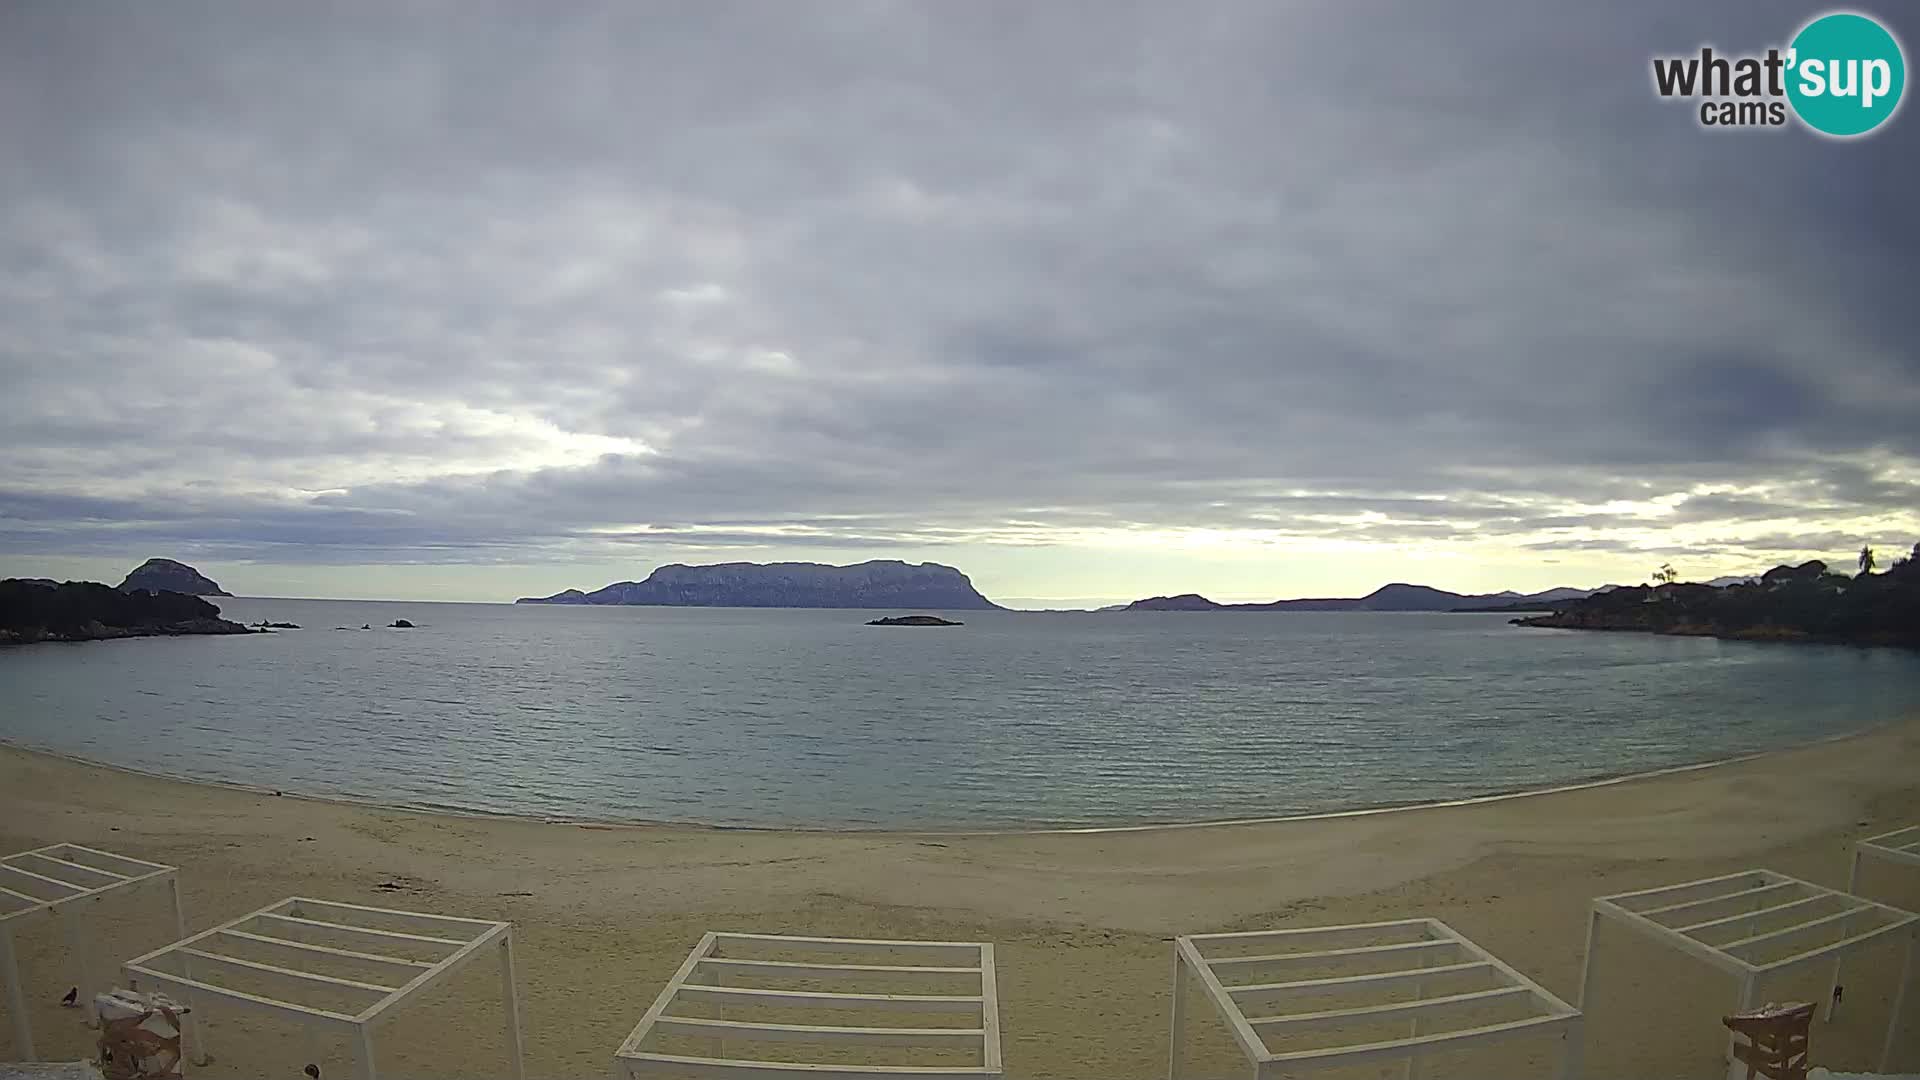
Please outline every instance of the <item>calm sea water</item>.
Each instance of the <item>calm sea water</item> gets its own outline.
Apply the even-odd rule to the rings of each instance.
[[[171,774],[408,805],[555,816],[830,827],[985,827],[1199,820],[1426,801],[1567,782],[1801,743],[1886,722],[1920,702],[1920,655],[1894,651],[1517,629],[1504,616],[1312,613],[1254,615],[965,613],[961,629],[869,628],[859,611],[614,608],[239,599],[218,601],[232,619],[295,621],[303,630],[235,638],[149,639],[0,650],[0,740]],[[415,630],[381,629],[397,617],[420,624]]]

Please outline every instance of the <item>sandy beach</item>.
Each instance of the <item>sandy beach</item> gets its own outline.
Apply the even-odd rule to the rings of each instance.
[[[1302,821],[1080,834],[956,835],[732,831],[662,826],[625,827],[451,817],[265,794],[136,775],[0,747],[0,850],[71,841],[179,865],[194,929],[295,894],[515,922],[532,1077],[606,1076],[615,1048],[704,930],[709,929],[997,942],[1008,1075],[1113,1079],[1165,1074],[1171,937],[1179,933],[1302,926],[1429,915],[1444,919],[1566,999],[1576,996],[1588,898],[1762,866],[1831,886],[1843,886],[1853,839],[1920,821],[1920,717],[1866,735],[1698,770],[1494,802]],[[1718,1076],[1717,1017],[1734,1003],[1730,979],[1617,932],[1586,1022],[1588,1076],[1645,1078]],[[381,1036],[383,1076],[498,1076],[497,980],[491,969],[460,976]],[[256,1016],[211,1015],[212,1077],[293,1077],[317,1055],[328,1075],[347,1075],[346,1047],[303,1042],[296,1030]],[[1836,1068],[1875,1066],[1900,960],[1892,947],[1864,953],[1848,970],[1846,1007],[1834,1025],[1815,1025],[1814,1062]],[[68,984],[59,934],[40,931],[21,943],[42,1057],[82,1057],[92,1036],[55,1003]],[[1542,1040],[1429,1059],[1427,1076],[1547,1076],[1558,1047]],[[169,938],[164,902],[156,895],[150,911],[117,921],[98,950],[103,969]],[[1217,1018],[1202,1004],[1192,1010],[1190,1076],[1244,1075]],[[1920,874],[1870,866],[1861,890],[1889,904],[1920,909]],[[1894,1065],[1920,1072],[1920,1022],[1908,1023]],[[1813,976],[1769,996],[1819,998],[1825,986]]]

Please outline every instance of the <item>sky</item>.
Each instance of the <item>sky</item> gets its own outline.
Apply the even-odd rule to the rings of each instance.
[[[1195,590],[1224,601],[1359,594],[1396,579],[1470,592],[1643,581],[1664,561],[1697,580],[1816,556],[1846,567],[1863,541],[1891,554],[1920,540],[1920,349],[1916,349],[1920,118],[1908,107],[1873,137],[1834,142],[1801,129],[1712,132],[1651,90],[1651,56],[1780,46],[1821,7],[1781,3],[1299,2],[1167,4],[976,2],[215,4],[10,0],[0,23],[0,574],[110,580],[151,555],[187,560],[241,595],[497,600],[638,578],[664,562],[899,559],[954,564],[1003,604],[1063,608]],[[1888,5],[1882,22],[1920,41],[1920,16]]]

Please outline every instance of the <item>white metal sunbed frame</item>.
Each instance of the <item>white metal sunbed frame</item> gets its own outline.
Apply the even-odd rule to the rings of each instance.
[[[661,1076],[731,1078],[743,1080],[976,1080],[1003,1075],[993,944],[986,943],[850,939],[707,932],[615,1054],[616,1067],[629,1078]],[[978,1065],[912,1066],[780,1062],[722,1057],[709,1058],[642,1051],[642,1043],[655,1032],[760,1041],[978,1049]],[[977,1027],[936,1028],[824,1026],[681,1017],[668,1012],[679,1001],[717,1002],[729,1005],[955,1013],[977,1016]],[[817,977],[843,981],[846,992],[776,990],[719,985],[726,975],[736,973]],[[933,995],[858,992],[875,978],[891,980],[977,981],[977,994]],[[732,945],[795,952],[835,954],[816,963],[754,959],[728,954]],[[921,965],[843,962],[840,957],[917,959]]]
[[[123,967],[131,986],[144,979],[182,998],[190,1009],[203,1010],[211,1003],[269,1013],[312,1028],[344,1032],[349,1036],[360,1080],[376,1080],[374,1027],[402,1005],[492,949],[498,950],[512,1077],[524,1080],[522,1028],[513,961],[511,924],[294,897],[281,901],[126,962]],[[299,1003],[299,992],[317,988],[363,995],[369,1003],[352,1013]],[[241,972],[285,986],[286,997],[248,993],[208,980],[224,970]],[[302,968],[329,960],[393,971],[394,975],[377,982],[344,978]],[[242,951],[264,950],[284,958],[284,966],[224,955],[220,950],[222,940],[245,943]],[[400,950],[444,953],[432,961],[391,954]],[[178,974],[156,966],[177,959]],[[204,1054],[205,1017],[198,1018]]]
[[[1920,825],[1915,825],[1856,842],[1850,886],[1855,882],[1861,856],[1870,856],[1911,866],[1920,866]]]
[[[1854,844],[1846,892],[1857,895],[1862,859],[1871,857],[1899,865],[1920,867],[1920,824],[1861,840]],[[1835,959],[1826,1005],[1826,1019],[1831,1020],[1837,1006],[1844,955]]]
[[[29,1012],[19,974],[14,938],[15,928],[36,916],[49,915],[64,923],[74,986],[78,991],[78,1004],[89,1008],[92,988],[87,985],[89,935],[84,932],[81,921],[101,900],[130,887],[163,882],[168,886],[177,933],[184,936],[184,916],[175,867],[72,844],[57,844],[0,857],[0,977],[6,980],[7,1004],[12,1017],[15,1052],[24,1060],[35,1059]]]
[[[1881,1070],[1887,1069],[1920,949],[1920,915],[1763,869],[1593,899],[1591,906],[1581,992],[1583,1004],[1591,989],[1595,971],[1594,942],[1601,919],[1611,920],[1661,944],[1673,947],[1734,976],[1740,983],[1737,1011],[1747,1011],[1761,1002],[1764,981],[1787,970],[1845,955],[1882,939],[1906,938],[1906,956],[1883,1046]],[[1749,954],[1791,945],[1798,940],[1812,940],[1810,947],[1771,961],[1754,961]],[[1806,920],[1761,932],[1755,921],[1795,911],[1807,914]],[[1871,920],[1872,924],[1855,931],[1856,924]]]
[[[1302,1071],[1401,1058],[1409,1080],[1417,1075],[1419,1056],[1527,1034],[1558,1033],[1564,1041],[1560,1077],[1575,1080],[1581,1072],[1581,1013],[1438,919],[1418,919],[1300,929],[1181,936],[1176,939],[1168,1080],[1180,1077],[1187,974],[1196,976],[1226,1021],[1257,1080],[1265,1080]],[[1491,977],[1499,985],[1493,989],[1345,1009],[1247,1015],[1245,1008],[1300,997],[1408,986],[1423,994],[1426,981],[1471,972]],[[1288,1052],[1271,1052],[1262,1031],[1372,1023],[1399,1017],[1412,1020],[1409,1037]],[[1425,1025],[1434,1014],[1505,1001],[1529,1003],[1539,1014],[1519,1020],[1462,1029],[1426,1032]],[[1366,958],[1427,965],[1342,977],[1276,982],[1227,982],[1293,967],[1347,963]],[[1227,943],[1305,945],[1317,951],[1208,957],[1206,948]],[[1371,941],[1383,936],[1408,938],[1391,944],[1342,947],[1342,942]]]

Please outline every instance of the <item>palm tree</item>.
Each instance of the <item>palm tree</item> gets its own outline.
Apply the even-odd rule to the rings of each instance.
[[[1875,567],[1875,557],[1870,545],[1864,544],[1858,556],[1859,575],[1863,576],[1870,575]]]

